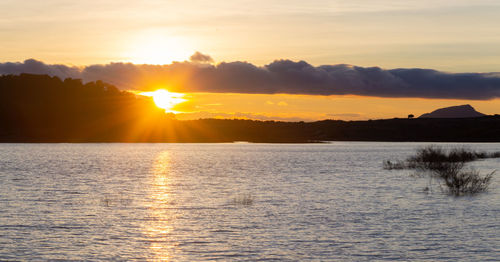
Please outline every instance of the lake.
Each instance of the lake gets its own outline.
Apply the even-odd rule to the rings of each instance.
[[[156,261],[257,260],[302,261],[312,260],[333,261],[413,260],[424,261],[483,261],[500,259],[500,174],[494,174],[489,191],[475,196],[453,197],[442,193],[434,180],[430,192],[424,192],[430,179],[414,177],[411,170],[383,170],[382,161],[403,159],[427,143],[334,142],[326,144],[8,144],[0,144],[0,260],[145,260]],[[500,168],[500,159],[489,159],[469,163],[484,174]],[[490,152],[500,150],[500,144],[440,144],[445,147],[462,146]]]

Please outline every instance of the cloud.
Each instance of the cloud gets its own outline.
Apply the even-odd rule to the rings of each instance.
[[[247,119],[267,121],[277,121],[298,122],[302,121],[306,122],[310,122],[317,121],[316,119],[296,117],[285,117],[270,115],[259,114],[240,112],[231,113],[217,112],[213,112],[201,111],[199,112],[180,113],[176,114],[176,119],[182,120],[205,119],[209,118],[232,119]]]
[[[210,63],[214,62],[214,61],[211,56],[203,54],[197,51],[190,57],[190,61],[194,62],[205,63]]]
[[[288,106],[288,102],[287,104],[285,101],[281,101],[277,103],[275,103],[271,101],[266,101],[266,104],[270,105],[274,105],[276,104],[278,106]]]
[[[356,113],[339,113],[337,114],[327,114],[325,115],[333,117],[350,118],[358,118],[363,116],[363,115]]]
[[[9,74],[17,75],[22,73],[37,74],[45,74],[62,78],[66,78],[70,77],[73,78],[77,78],[81,77],[81,70],[76,67],[71,67],[64,65],[57,64],[51,65],[44,64],[44,63],[33,59],[29,59],[24,61],[24,63],[15,62],[15,63],[12,62],[0,63],[0,75],[4,75]]]
[[[58,65],[52,65],[31,59],[21,63],[0,63],[0,74],[12,74],[27,73],[46,74],[62,77],[82,78],[84,82],[100,80],[113,84],[122,89],[149,90],[165,87],[174,92],[244,93],[255,94],[295,94],[318,95],[355,95],[379,97],[403,97],[482,100],[500,98],[500,73],[449,73],[428,69],[384,69],[377,67],[361,67],[342,64],[314,66],[304,61],[278,60],[264,66],[257,66],[247,62],[223,62],[216,65],[194,61],[205,55],[197,53],[192,61],[176,62],[166,65],[137,65],[129,63],[113,63],[101,65],[92,65],[81,68]]]

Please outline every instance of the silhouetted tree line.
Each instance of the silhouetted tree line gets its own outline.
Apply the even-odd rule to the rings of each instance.
[[[164,116],[163,111],[156,107],[150,99],[138,97],[128,92],[124,92],[111,85],[99,81],[83,84],[81,80],[68,78],[63,81],[59,78],[42,75],[20,74],[22,75],[6,75],[0,77],[0,136],[2,141],[20,141],[24,142],[39,141],[107,141],[119,138],[123,140],[123,133],[135,123],[151,119],[156,121]]]
[[[44,75],[21,74],[0,76],[0,142],[225,142],[238,141],[261,142],[293,142],[342,141],[447,141],[500,142],[500,116],[457,119],[395,119],[364,121],[351,121],[327,120],[308,123],[267,121],[204,119],[200,120],[180,121],[173,119],[161,109],[157,108],[151,98],[134,95],[100,81],[83,84],[80,79],[61,79]]]

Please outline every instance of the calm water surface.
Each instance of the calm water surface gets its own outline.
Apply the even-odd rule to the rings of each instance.
[[[329,144],[15,144],[0,144],[0,260],[149,260],[153,261],[260,260],[286,260],[363,261],[384,260],[449,261],[490,261],[500,260],[500,172],[495,175],[489,192],[473,197],[455,198],[442,194],[435,183],[430,194],[422,190],[429,185],[428,179],[411,177],[412,171],[387,171],[382,169],[382,160],[405,158],[424,143],[333,143]],[[500,168],[500,159],[490,159],[471,163],[484,173]],[[500,151],[500,144],[468,144],[473,150]]]

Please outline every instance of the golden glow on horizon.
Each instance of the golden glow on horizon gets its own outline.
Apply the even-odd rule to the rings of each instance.
[[[166,112],[175,113],[179,113],[176,111],[172,110],[176,105],[181,103],[187,101],[187,100],[183,98],[186,94],[177,93],[173,93],[168,91],[164,89],[159,89],[153,92],[143,92],[139,94],[141,95],[153,97],[153,99],[155,103],[158,107],[166,110]]]
[[[177,120],[187,120],[203,118],[249,119],[295,121],[312,121],[328,119],[347,120],[363,120],[374,119],[405,118],[410,114],[417,116],[445,107],[468,104],[474,107],[477,111],[487,114],[497,114],[500,103],[500,99],[487,100],[483,101],[475,100],[442,99],[406,98],[385,98],[348,95],[317,96],[309,95],[265,94],[206,93],[205,93],[187,93],[188,101],[178,105],[175,109],[182,112],[176,115]]]
[[[203,93],[199,92],[189,93],[174,93],[161,89],[161,93],[168,94],[166,101],[173,97],[173,102],[165,103],[169,106],[157,106],[161,108],[167,107],[166,112],[175,113],[176,120],[191,120],[211,118],[228,119],[274,120],[283,121],[314,121],[327,119],[344,120],[357,120],[405,118],[411,113],[417,117],[424,113],[428,113],[440,108],[468,104],[472,106],[478,111],[485,114],[499,114],[498,109],[500,105],[500,99],[484,100],[436,99],[414,98],[386,98],[349,95],[337,95],[325,96],[281,94],[250,94],[228,93]],[[129,91],[136,94],[153,97],[158,91],[151,92]],[[179,134],[172,133],[171,135],[178,136]],[[158,86],[156,83],[151,86]]]

